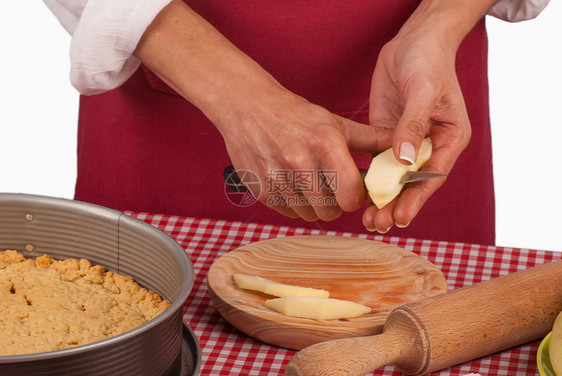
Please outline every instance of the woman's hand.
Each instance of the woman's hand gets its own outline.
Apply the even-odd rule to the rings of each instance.
[[[274,87],[267,90],[257,91],[237,107],[241,112],[217,121],[218,127],[224,138],[228,152],[237,170],[248,170],[256,174],[261,184],[248,184],[249,187],[260,187],[261,191],[254,190],[253,194],[264,204],[289,217],[300,217],[309,221],[320,219],[328,221],[339,217],[342,211],[356,211],[365,202],[366,192],[358,170],[350,154],[350,149],[354,152],[371,152],[378,149],[377,142],[386,137],[386,142],[390,142],[391,132],[385,129],[381,131],[374,127],[353,122],[333,114],[321,107],[314,105],[286,90]]]
[[[358,170],[349,151],[371,153],[379,151],[378,144],[386,137],[385,145],[390,142],[391,132],[341,118],[287,90],[253,60],[233,45],[215,29],[180,0],[174,0],[164,8],[147,29],[138,44],[135,55],[148,67],[186,99],[198,107],[213,123],[222,135],[234,166],[238,170],[249,170],[258,178],[262,190],[253,192],[259,201],[285,215],[312,221],[317,219],[330,220],[337,218],[344,211],[355,211],[365,202],[366,192]],[[250,189],[258,185],[245,181]]]
[[[414,161],[423,138],[429,136],[433,144],[433,155],[421,170],[443,174],[449,174],[457,158],[469,142],[471,131],[462,93],[455,73],[455,56],[459,41],[450,34],[444,33],[437,23],[427,25],[427,10],[422,7],[404,26],[396,37],[384,46],[379,55],[372,81],[370,105],[370,124],[395,130],[392,142],[395,158],[408,165]],[[408,184],[397,198],[380,210],[374,205],[367,208],[363,216],[363,223],[367,229],[385,233],[395,224],[399,227],[405,227],[410,223],[431,195],[444,183],[445,179],[433,179],[426,181]]]

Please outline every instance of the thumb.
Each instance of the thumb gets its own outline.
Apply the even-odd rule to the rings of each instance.
[[[411,94],[407,92],[404,96],[405,105],[403,113],[395,129],[392,145],[395,157],[399,161],[405,164],[413,164],[417,157],[417,153],[424,138],[428,135],[429,131],[430,118],[437,102],[437,96],[431,95],[432,89],[428,90],[427,85],[417,85],[410,88]]]
[[[393,129],[359,123],[339,116],[335,115],[345,139],[349,150],[353,153],[365,153],[376,154],[385,150],[391,147],[393,138]]]

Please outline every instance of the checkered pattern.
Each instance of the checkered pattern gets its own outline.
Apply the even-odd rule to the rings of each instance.
[[[177,240],[186,250],[193,263],[195,271],[195,281],[191,295],[184,305],[185,311],[184,319],[194,331],[202,347],[202,360],[201,375],[257,375],[283,375],[285,366],[295,352],[259,342],[241,333],[224,320],[214,309],[207,292],[206,275],[213,262],[228,251],[245,244],[271,238],[296,235],[323,234],[320,230],[306,229],[204,219],[188,218],[132,212],[127,213],[164,231]],[[370,235],[330,232],[327,234],[354,236],[387,242],[417,253],[434,263],[446,275],[450,290],[562,258],[562,253],[498,247],[494,247]],[[510,376],[537,375],[535,359],[538,341],[438,372],[438,375],[454,376],[478,373],[483,376],[505,375]],[[402,375],[390,365],[373,372],[373,375]]]

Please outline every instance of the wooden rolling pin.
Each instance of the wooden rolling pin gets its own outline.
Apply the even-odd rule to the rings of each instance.
[[[556,316],[562,309],[562,260],[518,272],[404,305],[398,307],[390,313],[386,320],[383,333],[379,335],[335,340],[315,344],[298,352],[288,364],[286,370],[286,376],[361,376],[392,362],[401,372],[411,375],[422,375],[544,337],[552,328]]]

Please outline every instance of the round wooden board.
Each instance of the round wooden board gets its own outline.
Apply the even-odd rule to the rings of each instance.
[[[295,236],[267,240],[249,244],[231,251],[219,258],[210,268],[207,279],[210,296],[218,312],[235,327],[252,337],[270,344],[297,350],[318,342],[339,338],[380,334],[387,316],[393,308],[401,304],[445,292],[447,288],[445,277],[435,265],[415,253],[384,243],[364,239],[336,236]],[[236,287],[232,276],[237,273],[255,275],[282,283],[328,290],[332,298],[348,300],[371,307],[373,312],[355,318],[336,320],[313,320],[286,316],[264,307],[264,301],[273,297]]]

